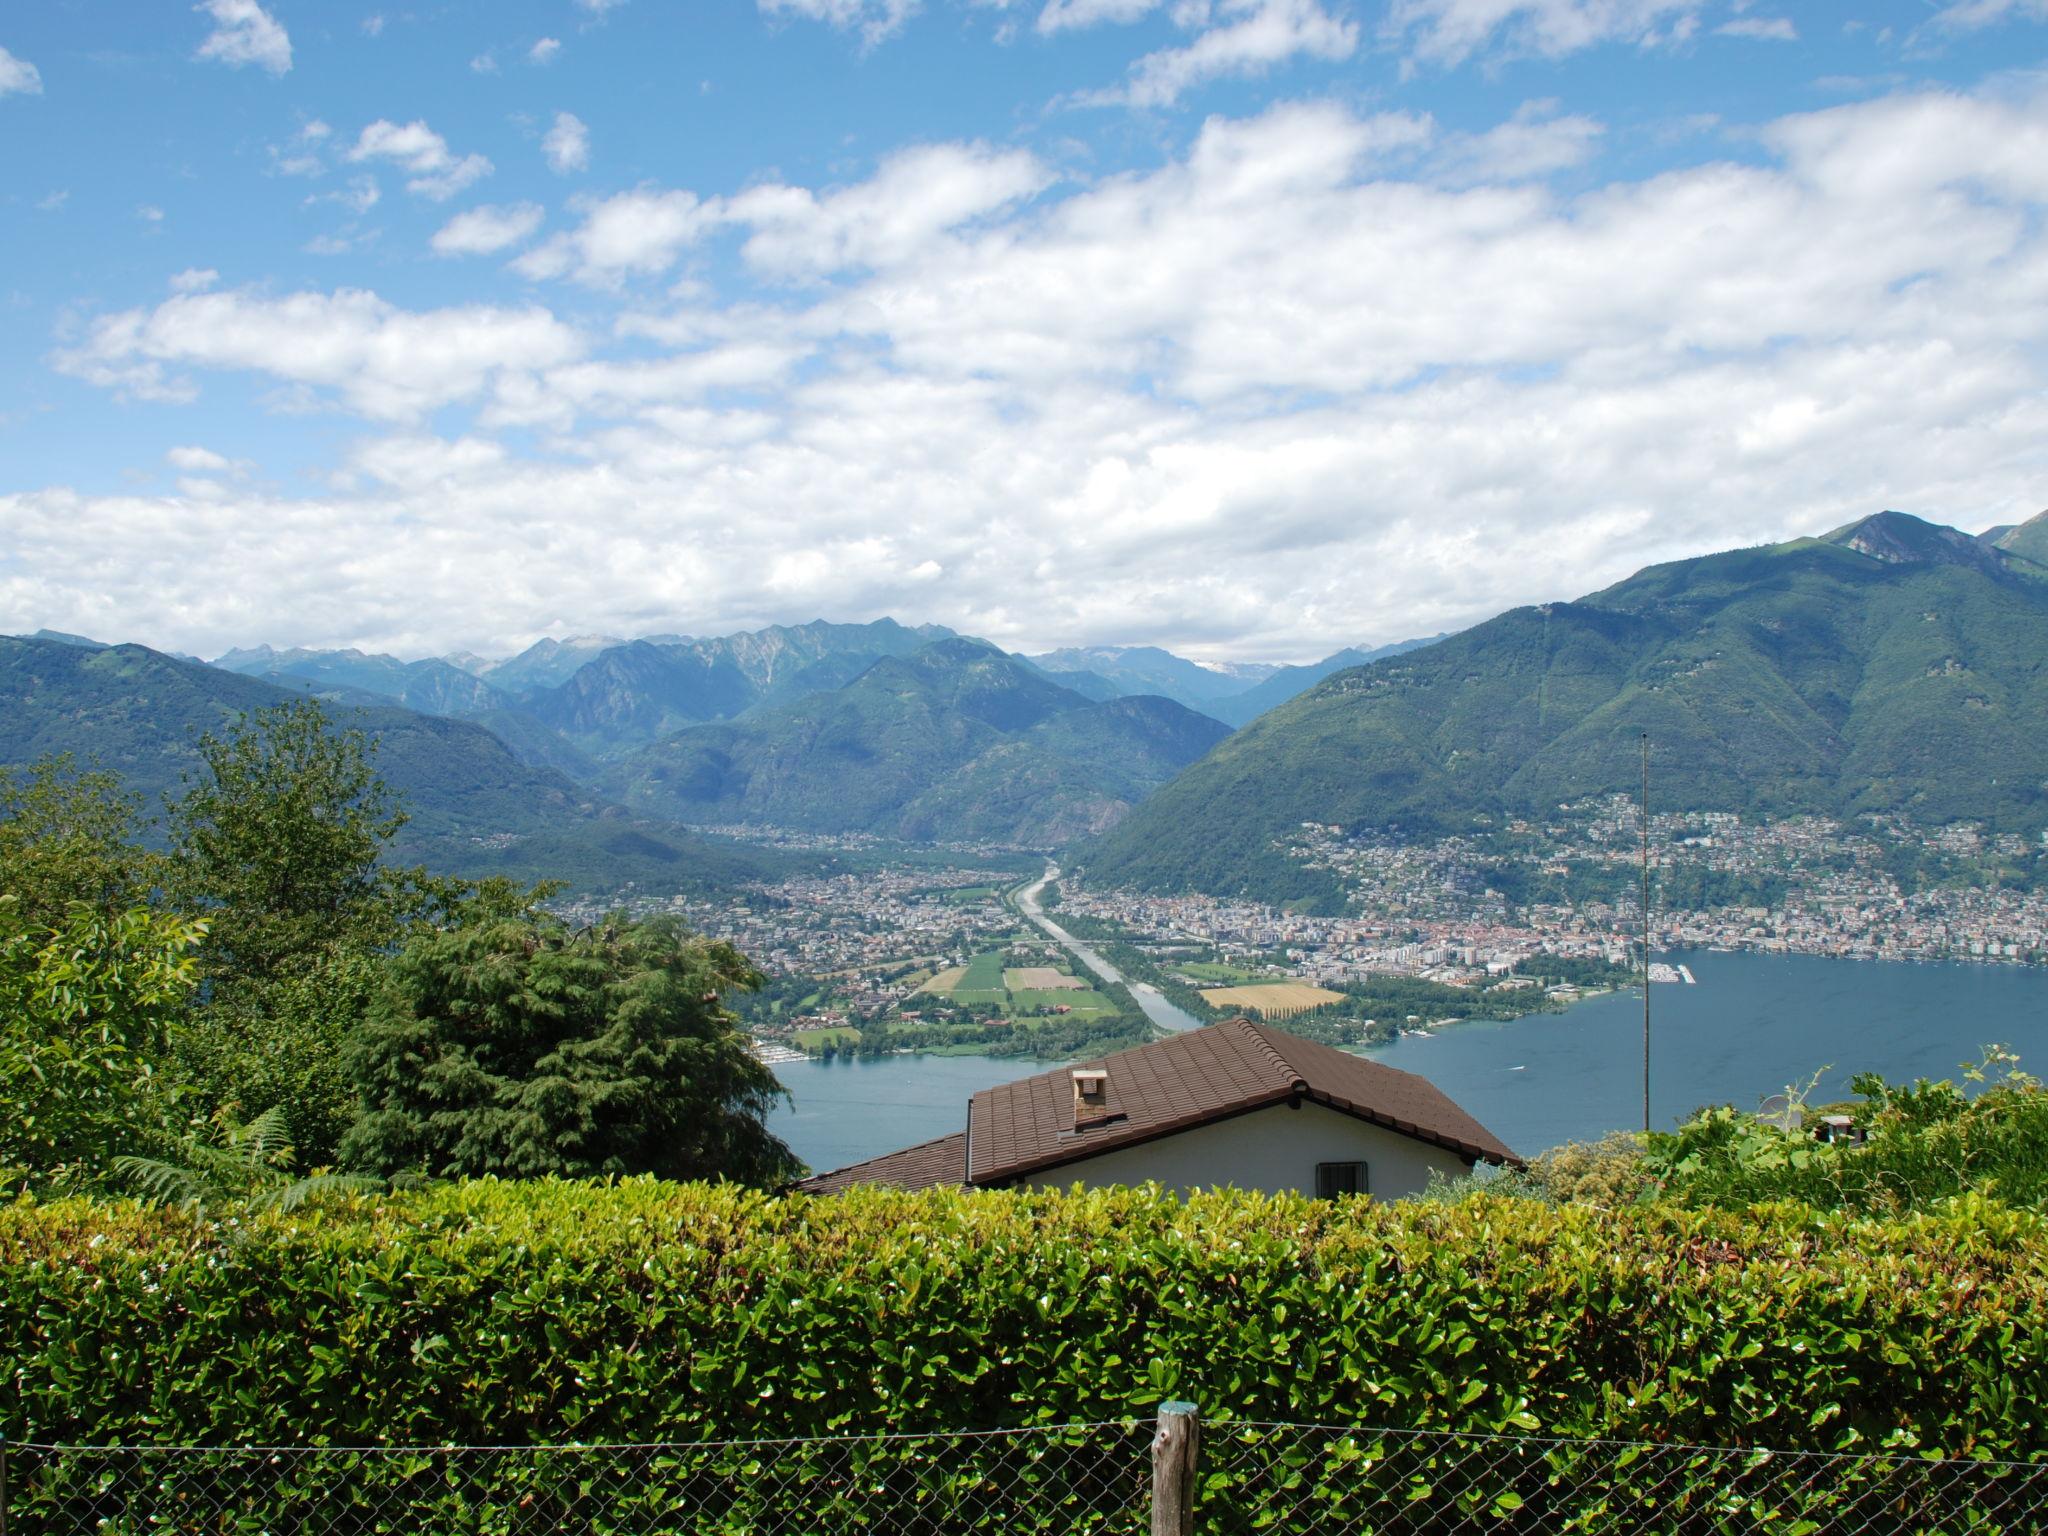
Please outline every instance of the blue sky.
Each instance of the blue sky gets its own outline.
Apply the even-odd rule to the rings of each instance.
[[[549,0],[401,6],[213,0],[197,5],[41,3],[0,12],[0,630],[50,626],[210,654],[249,641],[503,652],[544,633],[708,631],[815,617],[932,619],[1018,647],[1146,641],[1209,657],[1288,660],[1468,623],[1510,605],[1586,592],[1653,560],[1816,530],[1889,505],[1979,528],[2048,506],[2046,4],[2033,0],[1833,8],[1698,0]]]

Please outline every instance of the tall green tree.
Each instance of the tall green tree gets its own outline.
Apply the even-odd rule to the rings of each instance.
[[[0,896],[0,1198],[22,1188],[56,1191],[94,1188],[106,1178],[115,1158],[178,1132],[178,1087],[162,1070],[168,1030],[183,1009],[195,980],[194,950],[204,925],[141,908],[108,914],[77,901],[54,926],[29,917],[15,896]]]
[[[0,766],[0,891],[16,898],[15,921],[28,926],[53,926],[64,922],[73,903],[82,903],[98,911],[110,912],[140,903],[150,882],[150,859],[141,846],[138,801],[123,793],[114,774],[80,769],[72,755],[45,757],[23,770]]]
[[[175,1037],[180,1066],[205,1103],[248,1121],[282,1105],[300,1158],[311,1167],[330,1163],[357,1102],[344,1062],[347,1041],[362,1020],[388,955],[412,922],[459,921],[479,888],[389,864],[383,855],[407,816],[375,769],[375,741],[359,730],[338,728],[318,702],[307,698],[256,711],[197,741],[201,768],[169,810],[171,842],[163,884],[174,906],[206,915],[211,931],[199,961],[204,993]]]
[[[360,730],[336,728],[318,702],[307,698],[252,712],[224,732],[203,734],[196,743],[203,769],[169,807],[172,844],[167,885],[175,905],[208,913],[213,925],[204,968],[209,982],[221,987],[267,982],[338,946],[375,946],[395,939],[404,893],[379,865],[379,855],[408,818],[374,770],[375,743]]]
[[[384,1175],[414,1171],[436,1176],[583,1177],[642,1173],[770,1184],[801,1171],[796,1159],[763,1121],[783,1090],[750,1053],[721,994],[761,983],[760,975],[733,947],[690,935],[670,921],[612,921],[575,933],[550,918],[527,916],[416,934],[399,957],[350,1054],[365,1106],[341,1148],[345,1165]]]

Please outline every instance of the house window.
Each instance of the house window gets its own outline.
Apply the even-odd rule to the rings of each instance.
[[[1342,1195],[1362,1195],[1368,1192],[1367,1165],[1363,1162],[1317,1163],[1315,1189],[1317,1198],[1332,1199]]]

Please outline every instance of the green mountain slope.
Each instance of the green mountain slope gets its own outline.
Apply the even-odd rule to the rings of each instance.
[[[1081,858],[1090,878],[1157,889],[1252,893],[1274,900],[1317,894],[1318,882],[1276,852],[1275,841],[1307,820],[1360,828],[1454,829],[1486,816],[1539,811],[1586,795],[1633,791],[1641,733],[1650,733],[1657,799],[1667,806],[1771,813],[1897,811],[1931,821],[1978,817],[2034,831],[2048,821],[2048,585],[1974,540],[1900,514],[1882,514],[1823,538],[1657,566],[1582,601],[1515,610],[1433,646],[1334,675],[1243,729],[1143,805]]]
[[[650,889],[710,888],[761,877],[782,866],[780,859],[713,843],[592,798],[560,773],[527,765],[480,726],[396,708],[329,705],[337,723],[363,729],[377,739],[377,770],[404,798],[413,819],[400,835],[399,854],[451,873],[562,877],[584,888],[608,890],[633,880]],[[62,751],[117,774],[154,809],[199,764],[193,742],[202,731],[221,729],[240,713],[297,697],[297,690],[127,644],[92,651],[60,642],[0,639],[0,764],[19,765]]]
[[[593,756],[606,757],[692,724],[733,718],[747,711],[847,683],[883,657],[905,655],[952,632],[937,626],[907,627],[886,618],[869,624],[809,623],[713,638],[670,643],[641,640],[605,649],[556,687],[528,698],[533,715]]]
[[[301,682],[320,688],[344,688],[384,697],[407,708],[429,714],[468,717],[511,707],[512,700],[487,682],[437,657],[407,663],[389,655],[366,653],[357,649],[333,650],[292,649],[280,651],[263,644],[254,648],[232,650],[213,661],[215,667],[288,685]]]
[[[1106,826],[1146,792],[1226,735],[1225,728],[1163,698],[1089,702],[1022,662],[978,641],[956,638],[875,662],[847,686],[756,711],[740,720],[688,728],[631,755],[606,783],[622,799],[653,812],[696,821],[753,821],[825,831],[859,830],[916,838],[989,838],[1045,846]]]
[[[1369,649],[1347,648],[1314,663],[1283,667],[1253,687],[1205,706],[1206,712],[1232,726],[1242,726],[1275,707],[1295,697],[1325,677],[1344,669],[1364,665],[1444,640],[1441,633],[1433,638],[1407,640]]]
[[[2048,568],[2048,511],[2044,511],[2026,522],[2004,531],[1996,541],[1996,547],[2012,555],[2016,555],[2044,568]]]

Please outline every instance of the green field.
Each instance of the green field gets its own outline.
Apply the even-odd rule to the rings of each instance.
[[[797,1048],[807,1050],[819,1050],[829,1043],[843,1046],[857,1044],[862,1040],[860,1029],[849,1027],[809,1029],[794,1032],[790,1038]]]
[[[1232,965],[1214,962],[1182,962],[1173,965],[1172,969],[1192,979],[1207,981],[1245,981],[1261,979],[1266,973]]]
[[[975,956],[966,968],[965,973],[952,988],[951,996],[956,1003],[1001,1005],[1006,1002],[1008,995],[1003,982],[1004,956],[996,951]]]
[[[1000,895],[998,888],[986,885],[950,889],[942,897],[946,902],[956,904],[970,904],[992,899]]]
[[[1117,1011],[1116,1003],[1093,989],[1050,989],[1017,991],[1008,995],[1012,1010],[1025,1011],[1042,1007],[1056,1007],[1065,1006],[1077,1013],[1113,1013]]]

